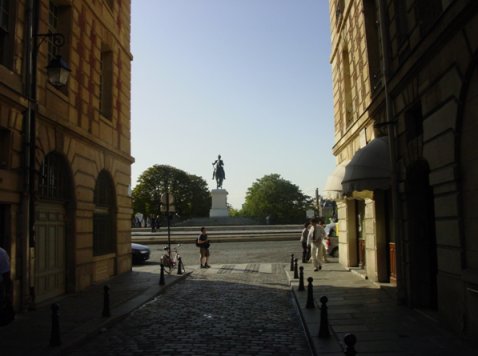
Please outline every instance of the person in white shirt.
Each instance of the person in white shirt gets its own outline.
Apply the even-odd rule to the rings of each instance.
[[[309,229],[308,242],[311,247],[311,254],[312,262],[315,268],[314,271],[318,271],[322,269],[322,264],[321,264],[324,259],[325,252],[324,249],[323,240],[327,236],[323,227],[324,223],[323,219],[312,218],[311,225]]]

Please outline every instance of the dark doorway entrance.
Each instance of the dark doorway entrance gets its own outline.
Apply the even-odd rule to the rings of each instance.
[[[408,244],[410,260],[410,289],[409,294],[410,302],[413,307],[418,307],[436,309],[437,303],[437,283],[436,279],[437,271],[437,261],[434,207],[433,193],[429,183],[429,169],[426,161],[417,161],[409,167],[407,172],[406,189],[408,237]]]
[[[365,241],[364,224],[365,208],[365,204],[364,200],[356,200],[356,225],[357,239],[358,247],[357,245],[359,268],[365,268],[366,264],[366,246]]]

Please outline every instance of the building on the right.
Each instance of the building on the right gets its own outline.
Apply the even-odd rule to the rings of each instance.
[[[447,325],[457,333],[469,338],[478,336],[478,210],[475,206],[478,196],[478,3],[472,0],[414,0],[404,1],[382,0],[329,0],[332,48],[331,59],[333,82],[335,137],[333,150],[338,165],[331,174],[324,191],[337,201],[340,263],[348,267],[356,267],[371,280],[388,283],[396,287],[397,301],[423,311]]]

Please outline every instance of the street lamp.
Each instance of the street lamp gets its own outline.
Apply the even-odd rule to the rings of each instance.
[[[171,249],[170,234],[170,224],[172,216],[175,212],[174,197],[169,191],[169,188],[167,188],[165,194],[164,192],[161,196],[161,211],[166,213],[167,220],[168,242],[168,254],[170,258]]]
[[[71,71],[67,63],[63,59],[61,55],[57,55],[51,59],[47,67],[46,66],[48,80],[51,84],[57,88],[60,88],[66,85]],[[43,39],[33,49],[36,53],[33,54],[33,58],[36,60],[39,47],[45,38],[51,38],[53,44],[56,48],[60,48],[64,45],[65,41],[63,34],[50,32],[43,34],[37,34],[33,36]],[[36,67],[36,63],[32,64]]]
[[[71,70],[67,64],[60,55],[58,55],[52,59],[47,67],[47,71],[48,81],[54,86],[58,88],[65,86],[68,80],[69,74]]]

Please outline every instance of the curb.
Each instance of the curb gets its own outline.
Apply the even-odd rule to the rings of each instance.
[[[146,303],[151,301],[165,292],[168,288],[177,283],[182,281],[191,275],[194,271],[189,271],[178,276],[163,286],[155,285],[150,287],[144,292],[136,296],[124,303],[115,307],[111,311],[111,317],[100,319],[101,320],[95,319],[85,324],[80,325],[78,328],[65,332],[62,336],[62,345],[58,348],[53,348],[48,346],[42,350],[47,354],[57,355],[61,355],[74,348],[82,342],[101,332],[101,331],[126,318],[129,314],[143,306]]]
[[[258,235],[254,236],[249,236],[245,235],[243,236],[211,236],[211,240],[215,243],[238,242],[254,242],[277,241],[294,241],[298,240],[296,235],[282,236],[278,235],[270,236],[262,236]],[[135,235],[131,235],[131,242],[143,244],[161,244],[168,243],[168,238],[163,236],[158,236],[148,237]],[[185,236],[183,237],[171,236],[170,241],[172,244],[181,243],[189,243],[193,244],[193,240],[198,236]]]
[[[295,304],[295,306],[300,318],[300,322],[304,332],[306,336],[307,342],[313,356],[317,356],[318,354],[311,336],[311,333],[308,327],[303,314],[298,300],[294,289],[291,284],[291,291],[290,291],[293,297]]]
[[[291,292],[293,294],[296,307],[299,313],[301,323],[305,332],[311,351],[314,356],[321,355],[343,355],[344,346],[334,330],[328,325],[330,336],[327,338],[319,339],[318,335],[314,335],[308,324],[299,300],[297,295],[297,291],[299,280],[292,277],[291,272],[288,266],[284,268],[288,278]],[[317,318],[320,321],[320,305],[318,305],[315,296],[314,298],[315,310],[319,311]],[[307,293],[307,286],[305,286],[306,290],[302,293]],[[320,328],[320,322],[319,323]]]

